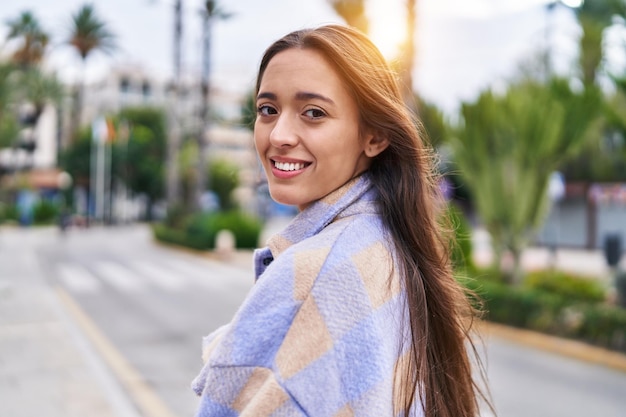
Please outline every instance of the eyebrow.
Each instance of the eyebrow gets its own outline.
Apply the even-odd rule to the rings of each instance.
[[[331,104],[335,104],[333,100],[328,97],[316,93],[308,92],[298,92],[295,96],[296,100],[304,101],[314,99],[324,101]]]
[[[316,93],[308,92],[299,92],[295,94],[295,99],[301,101],[305,101],[313,99],[321,100],[334,105],[334,101],[328,97]],[[257,100],[262,99],[277,100],[277,95],[273,93],[269,92],[262,92],[257,95]]]

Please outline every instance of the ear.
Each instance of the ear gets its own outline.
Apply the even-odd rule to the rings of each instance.
[[[389,143],[388,138],[378,135],[368,134],[365,139],[364,145],[364,151],[367,156],[371,158],[375,157],[382,152],[388,147]]]

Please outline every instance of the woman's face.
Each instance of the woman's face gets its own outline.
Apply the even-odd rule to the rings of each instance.
[[[270,193],[275,201],[302,209],[338,188],[368,168],[371,163],[369,142],[372,135],[359,136],[359,115],[357,104],[348,92],[339,76],[320,53],[313,50],[293,48],[280,52],[271,59],[262,77],[256,103],[257,111],[254,134],[256,148],[268,178]]]

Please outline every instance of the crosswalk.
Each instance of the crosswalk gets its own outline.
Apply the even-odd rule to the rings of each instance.
[[[80,265],[66,263],[57,265],[57,272],[60,279],[64,283],[66,287],[73,289],[75,292],[84,293],[93,293],[98,292],[101,288],[101,284],[99,280],[84,267]]]
[[[124,293],[130,294],[148,290],[157,290],[171,292],[200,289],[213,291],[224,290],[231,288],[241,289],[252,285],[253,273],[239,268],[215,262],[190,262],[181,258],[165,258],[156,260],[150,259],[126,261],[111,260],[79,261],[73,260],[59,261],[54,265],[56,279],[67,289],[73,293],[80,294],[96,294],[107,288]]]

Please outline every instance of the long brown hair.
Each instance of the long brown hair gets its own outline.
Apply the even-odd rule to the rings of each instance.
[[[388,148],[375,158],[370,168],[371,177],[380,194],[380,204],[383,220],[388,228],[396,248],[400,274],[404,279],[407,292],[408,314],[412,339],[407,359],[396,372],[396,378],[399,382],[394,409],[407,417],[417,397],[421,400],[426,417],[476,417],[479,413],[478,399],[482,394],[472,375],[472,366],[465,343],[469,342],[470,352],[477,353],[468,334],[474,312],[463,289],[454,279],[450,265],[448,245],[437,218],[438,190],[431,150],[425,144],[417,121],[404,104],[396,77],[379,51],[365,35],[353,29],[337,25],[330,25],[293,32],[278,40],[267,49],[261,61],[256,88],[257,94],[265,70],[271,59],[280,52],[292,48],[305,48],[320,52],[334,67],[357,103],[360,113],[361,128],[387,139],[389,144]]]

